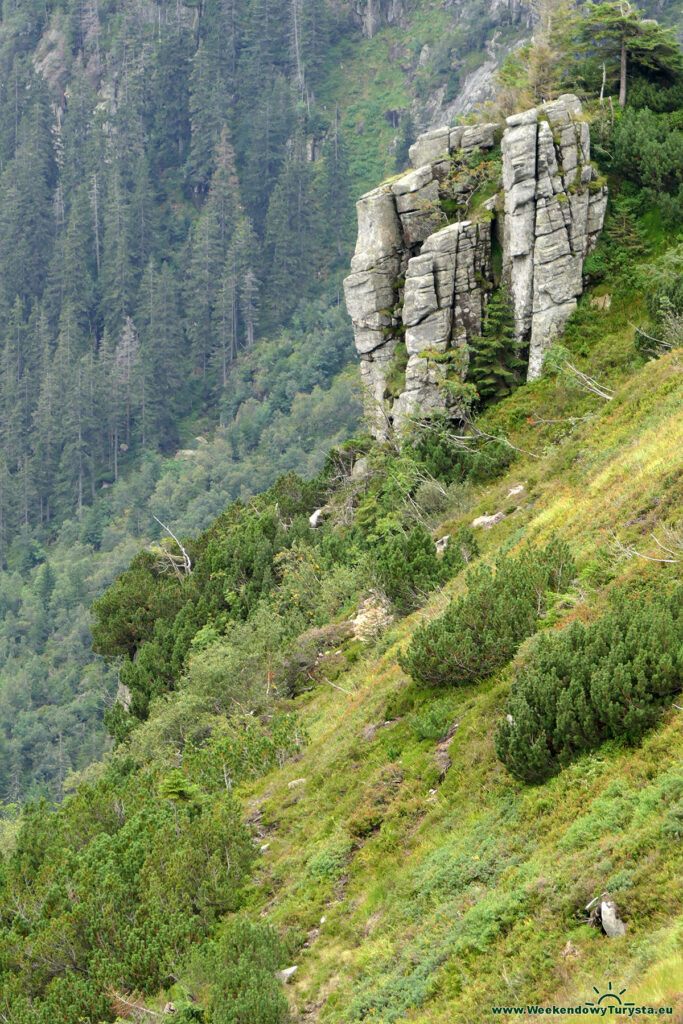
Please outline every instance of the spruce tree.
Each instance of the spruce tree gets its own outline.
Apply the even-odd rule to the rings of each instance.
[[[482,336],[472,338],[468,376],[475,383],[482,405],[500,400],[512,392],[521,381],[524,363],[518,354],[518,344],[515,338],[513,314],[507,291],[503,287],[493,294],[486,309]]]
[[[335,107],[335,114],[323,156],[323,168],[320,204],[323,222],[328,226],[330,238],[340,258],[344,256],[343,244],[349,242],[349,228],[353,229],[353,200],[346,145],[339,121],[338,112]]]

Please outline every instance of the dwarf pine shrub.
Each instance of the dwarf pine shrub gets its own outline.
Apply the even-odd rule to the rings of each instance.
[[[497,755],[513,775],[525,781],[536,782],[549,777],[584,751],[594,749],[607,739],[621,738],[635,744],[658,719],[666,699],[683,688],[683,602],[680,589],[671,597],[650,600],[638,607],[622,593],[611,610],[589,626],[576,622],[559,632],[538,637],[531,661],[520,671],[507,705],[507,716],[498,729],[495,742]]]
[[[287,1001],[276,974],[285,953],[283,944],[272,927],[261,923],[254,924],[245,918],[235,918],[228,926],[219,944],[219,956],[215,964],[210,1003],[210,1024],[245,1024],[250,1021],[266,1024],[285,1024],[289,1019]]]
[[[567,544],[554,536],[543,549],[529,548],[520,555],[499,558],[494,569],[483,564],[469,571],[467,594],[452,601],[442,616],[417,628],[408,649],[398,657],[400,665],[415,681],[428,685],[464,685],[487,677],[511,658],[520,643],[535,631],[538,619],[545,611],[548,591],[564,591],[574,574],[574,563]]]
[[[475,537],[467,527],[463,527],[446,548],[442,557],[438,557],[434,541],[429,533],[420,523],[407,534],[396,535],[380,546],[376,557],[375,574],[379,584],[399,612],[408,613],[419,605],[429,592],[463,569],[465,565],[480,553]]]

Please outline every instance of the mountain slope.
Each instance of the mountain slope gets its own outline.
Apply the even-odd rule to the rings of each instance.
[[[633,1000],[680,1011],[680,885],[681,717],[669,699],[656,726],[633,748],[615,739],[576,759],[548,782],[533,787],[514,781],[495,756],[493,738],[521,663],[532,656],[533,642],[524,644],[517,659],[480,684],[436,690],[411,683],[396,662],[421,620],[436,621],[452,593],[465,593],[470,576],[462,570],[414,614],[380,627],[377,639],[359,643],[344,626],[370,582],[357,551],[331,571],[328,556],[343,552],[327,527],[316,533],[288,520],[297,541],[278,556],[284,571],[265,581],[266,605],[242,626],[209,619],[195,636],[185,673],[104,765],[92,767],[60,810],[35,809],[5,835],[1,992],[13,1020],[90,1017],[151,1020],[171,998],[181,1019],[222,1022],[236,999],[250,1020],[287,1019],[275,968],[298,967],[285,989],[295,1021],[470,1021],[492,1004],[585,1003],[612,981]],[[681,401],[681,349],[646,363],[634,351],[630,318],[639,316],[639,295],[616,285],[610,310],[582,303],[577,315],[583,330],[568,338],[574,362],[615,392],[607,402],[552,374],[519,389],[478,422],[490,434],[507,433],[518,450],[514,464],[490,482],[470,478],[450,485],[436,512],[420,490],[421,517],[451,535],[483,513],[505,513],[491,528],[475,530],[485,564],[558,534],[569,544],[577,566],[569,590],[550,599],[539,629],[552,632],[575,620],[596,621],[620,588],[639,601],[680,587]],[[339,454],[327,515],[352,517],[367,530],[412,513],[393,484],[407,480],[404,456],[362,442]],[[605,891],[616,901],[627,925],[626,937],[613,941],[585,923],[587,903]],[[311,508],[318,495],[290,482],[275,491],[285,523],[302,496]],[[209,530],[215,545],[228,540],[236,509]],[[249,522],[269,523],[269,498],[249,512]],[[248,856],[235,814],[244,820],[255,845]],[[201,574],[210,550],[205,539],[193,553]],[[674,551],[671,562],[648,561],[661,555],[655,536]],[[349,477],[349,465],[364,450],[368,466]],[[593,339],[588,357],[579,353],[587,334]],[[244,976],[235,966],[249,947]],[[234,873],[224,877],[224,846]]]
[[[291,1000],[303,1020],[470,1021],[496,1003],[580,1004],[613,978],[637,1001],[676,1006],[681,1016],[680,830],[682,718],[673,705],[637,751],[613,743],[579,760],[546,785],[531,788],[513,781],[494,756],[493,737],[515,671],[504,670],[486,684],[439,697],[411,686],[396,664],[396,655],[415,627],[409,618],[383,638],[381,651],[336,680],[348,693],[319,686],[302,715],[312,740],[297,762],[243,791],[249,818],[258,813],[259,838],[267,843],[252,900],[253,909],[310,939],[294,961],[300,968],[290,983]],[[630,545],[656,558],[652,536],[681,504],[681,371],[680,352],[643,369],[615,392],[615,399],[555,451],[538,461],[523,457],[501,482],[477,494],[466,519],[512,505],[518,506],[486,535],[486,557],[527,540],[539,543],[556,529],[570,542],[577,559],[579,581],[565,610],[556,609],[548,626],[596,616],[614,582],[625,578],[646,589],[658,582],[680,582],[680,564],[648,563],[622,553]],[[615,942],[584,924],[584,907],[604,890],[613,894],[628,924],[627,938]],[[550,395],[532,385],[513,399],[514,413],[542,416]],[[384,792],[379,823],[369,836],[348,840],[361,813]],[[440,784],[439,742],[422,737],[430,725],[452,739],[447,748],[448,771]],[[430,617],[445,607],[441,593],[416,618]],[[507,493],[522,482],[526,490],[511,500]]]

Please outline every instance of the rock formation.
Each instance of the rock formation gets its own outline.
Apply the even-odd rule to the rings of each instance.
[[[555,101],[507,119],[506,127],[494,123],[436,129],[420,136],[410,150],[412,170],[366,194],[358,201],[358,237],[350,275],[344,283],[347,308],[352,319],[369,414],[379,437],[414,412],[458,414],[457,390],[447,384],[467,372],[467,343],[480,332],[487,299],[494,284],[492,268],[493,238],[502,240],[502,276],[510,291],[520,351],[529,347],[529,379],[539,375],[545,349],[562,330],[581,293],[583,260],[596,241],[604,219],[608,193],[590,162],[590,138],[578,98],[566,94]],[[500,192],[476,206],[475,186],[459,205],[468,188],[467,167],[480,164],[480,157],[502,173]],[[496,152],[501,142],[502,163]]]
[[[385,26],[396,26],[406,29],[405,5],[404,0],[356,0],[354,11],[356,22],[361,25],[363,35],[368,38],[372,37]]]
[[[580,101],[573,95],[564,95],[557,100],[507,119],[507,127],[502,140],[504,202],[504,271],[508,276],[515,313],[517,335],[521,343],[529,343],[529,380],[540,375],[545,349],[562,330],[582,293],[583,260],[595,243],[603,224],[607,201],[607,187],[598,183],[598,174],[590,163],[590,134],[588,124],[583,121]]]

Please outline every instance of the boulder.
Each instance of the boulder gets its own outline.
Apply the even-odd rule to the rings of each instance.
[[[487,150],[493,148],[495,141],[495,134],[499,127],[498,123],[487,123],[472,126],[464,129],[460,142],[460,147],[464,153],[469,153],[476,149]]]
[[[311,529],[317,529],[320,524],[324,512],[324,508],[317,508],[312,514],[309,518],[309,525]]]
[[[626,927],[620,916],[617,905],[611,900],[603,900],[600,904],[600,922],[603,930],[606,935],[611,938],[619,938],[626,934]]]
[[[474,519],[471,524],[473,528],[480,528],[489,529],[505,518],[505,514],[502,510],[492,515],[482,515]]]
[[[364,457],[360,457],[355,461],[350,474],[352,479],[357,480],[362,479],[368,476],[370,470],[368,458]]]
[[[351,622],[354,637],[365,642],[376,639],[393,621],[393,616],[390,612],[388,602],[376,592],[371,592],[359,605],[355,618]]]

